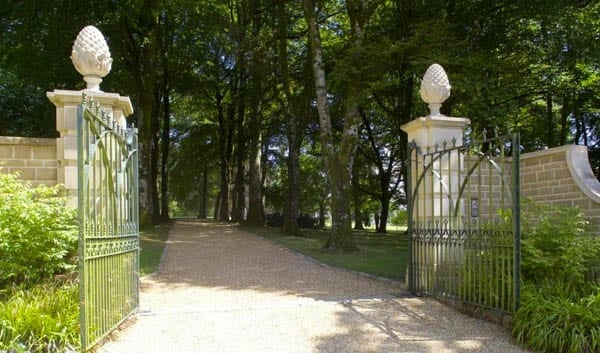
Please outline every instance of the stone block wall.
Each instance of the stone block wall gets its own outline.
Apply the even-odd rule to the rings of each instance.
[[[580,207],[589,221],[593,232],[600,235],[600,183],[592,172],[588,159],[588,154],[586,146],[567,145],[546,150],[523,154],[521,158],[521,189],[523,197],[552,206],[576,206]]]
[[[0,173],[12,173],[19,172],[21,179],[29,181],[35,186],[42,184],[50,186],[57,184],[57,171],[58,165],[57,158],[56,139],[38,138],[10,137],[6,137],[0,136]]]

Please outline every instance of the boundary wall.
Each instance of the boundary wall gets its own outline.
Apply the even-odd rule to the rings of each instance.
[[[52,186],[57,184],[57,171],[58,167],[56,143],[56,139],[52,138],[40,138],[8,137],[0,136],[0,173],[19,173],[21,179],[29,181],[34,187],[41,184]]]
[[[567,145],[559,147],[528,153],[521,155],[521,189],[523,197],[542,203],[554,206],[579,206],[590,223],[590,230],[600,236],[600,183],[594,174],[589,163],[587,146]]]

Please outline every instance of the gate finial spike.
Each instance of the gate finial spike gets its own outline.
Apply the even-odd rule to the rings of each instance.
[[[457,140],[456,137],[453,137],[452,140],[452,146],[453,148],[456,147]]]

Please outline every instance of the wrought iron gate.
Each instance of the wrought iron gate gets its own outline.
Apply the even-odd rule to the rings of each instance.
[[[519,135],[498,136],[497,132],[489,139],[484,131],[482,139],[465,138],[465,146],[456,146],[456,140],[429,147],[417,146],[414,142],[409,144],[409,164],[407,182],[409,213],[409,256],[408,287],[412,293],[431,295],[448,300],[459,306],[471,305],[508,313],[514,312],[518,307],[520,292],[520,240]]]
[[[78,177],[79,237],[80,315],[81,341],[82,351],[86,351],[107,335],[138,308],[139,298],[139,264],[138,171],[137,133],[133,128],[124,129],[120,126],[96,104],[84,95],[78,114]]]

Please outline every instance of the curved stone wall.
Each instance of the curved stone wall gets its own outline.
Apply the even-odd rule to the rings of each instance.
[[[587,146],[568,145],[521,155],[521,188],[523,196],[542,203],[553,205],[579,206],[590,222],[590,227],[593,232],[600,235],[600,183],[593,173],[588,160]]]

